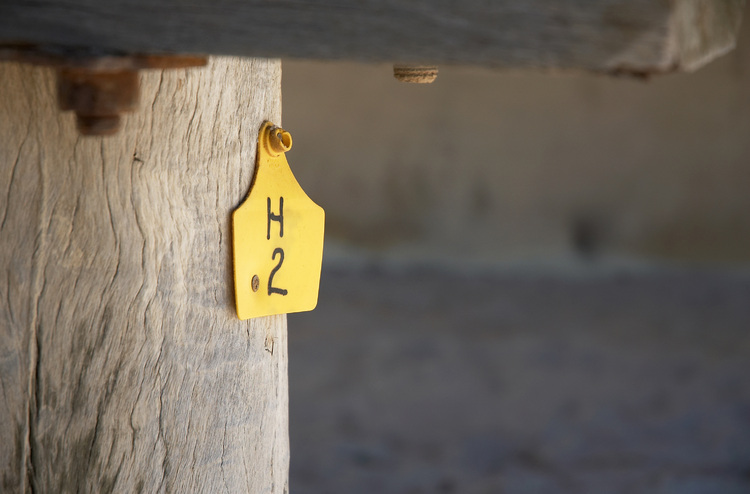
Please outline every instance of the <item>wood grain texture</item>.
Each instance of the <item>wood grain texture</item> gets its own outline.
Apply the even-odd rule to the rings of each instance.
[[[257,134],[262,120],[280,121],[280,63],[276,60],[219,58],[203,69],[144,72],[140,110],[127,116],[120,134],[109,138],[80,138],[72,114],[57,112],[52,71],[0,63],[0,265],[0,382],[3,402],[0,406],[0,491],[6,492],[286,492],[288,473],[288,407],[286,317],[277,316],[242,322],[235,316],[232,291],[230,214],[247,192],[253,171]]]
[[[745,0],[493,0],[273,0],[112,0],[105,2],[98,0],[6,0],[0,7],[0,42],[87,47],[132,52],[202,53],[259,56],[435,63],[458,63],[510,67],[552,67],[584,69],[593,71],[649,73],[694,69],[733,47]]]

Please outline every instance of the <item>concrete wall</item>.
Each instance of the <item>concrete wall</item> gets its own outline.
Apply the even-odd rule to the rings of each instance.
[[[436,259],[442,261],[508,262],[611,257],[745,263],[750,258],[750,39],[746,26],[738,49],[696,73],[663,76],[644,81],[574,73],[514,72],[444,66],[436,83],[430,86],[408,85],[393,80],[389,65],[284,61],[284,126],[292,132],[295,145],[288,159],[307,193],[327,210],[327,259],[333,260],[351,250],[399,259]]]

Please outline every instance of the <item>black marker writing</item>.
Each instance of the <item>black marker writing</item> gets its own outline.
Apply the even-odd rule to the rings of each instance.
[[[270,240],[271,236],[271,221],[279,221],[280,237],[284,237],[284,221],[283,212],[284,198],[280,196],[279,203],[279,214],[277,215],[272,212],[271,207],[271,199],[269,196],[267,199],[267,239]]]
[[[289,292],[285,289],[277,288],[273,286],[273,279],[276,273],[281,267],[283,263],[284,259],[284,252],[282,248],[277,248],[273,251],[272,260],[276,259],[277,255],[280,255],[280,258],[277,264],[271,272],[269,277],[268,288],[268,294],[269,296],[275,293],[284,296]]]

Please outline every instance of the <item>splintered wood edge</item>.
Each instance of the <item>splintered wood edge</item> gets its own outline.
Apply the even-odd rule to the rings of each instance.
[[[712,60],[728,52],[735,47],[738,32],[741,24],[743,11],[745,4],[744,0],[715,1],[707,0],[677,2],[670,27],[673,34],[670,38],[673,44],[674,56],[680,69],[687,71],[694,71],[708,63]]]

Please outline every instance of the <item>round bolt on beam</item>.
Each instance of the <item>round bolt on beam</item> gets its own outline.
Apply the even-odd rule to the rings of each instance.
[[[393,66],[394,76],[397,80],[402,82],[424,84],[428,84],[434,82],[438,74],[438,66],[418,65],[412,65],[396,64]]]

